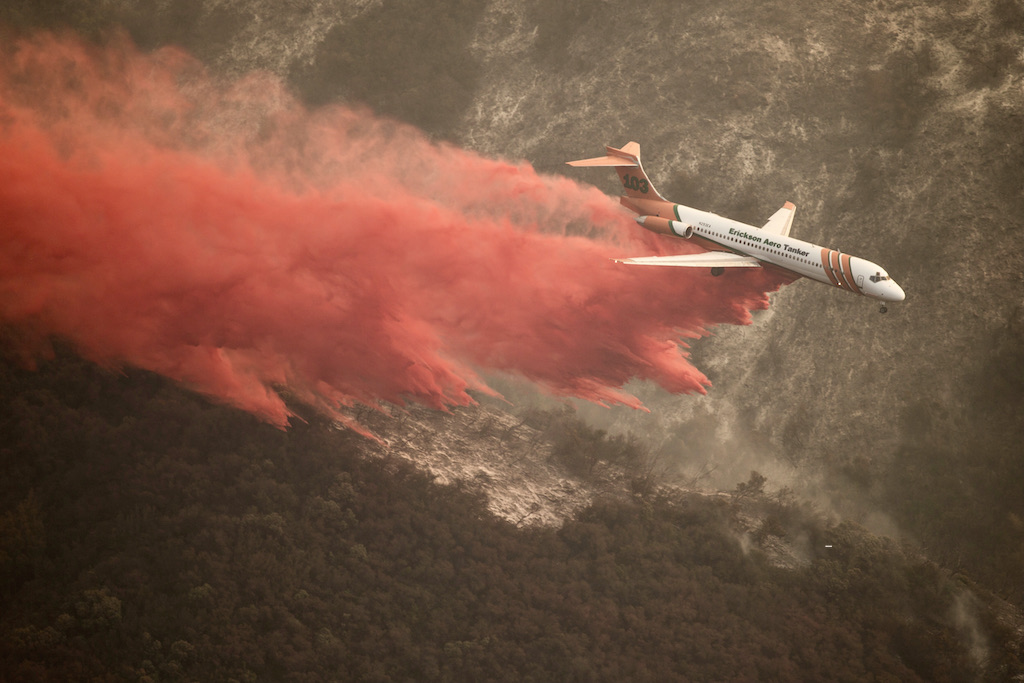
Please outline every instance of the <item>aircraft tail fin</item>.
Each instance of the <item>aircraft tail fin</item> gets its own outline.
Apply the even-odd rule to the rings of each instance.
[[[640,159],[640,147],[638,143],[631,141],[619,149],[606,145],[607,156],[567,162],[570,166],[579,167],[588,167],[601,166],[614,167],[622,182],[625,196],[637,199],[650,199],[666,201],[655,188],[643,169]]]

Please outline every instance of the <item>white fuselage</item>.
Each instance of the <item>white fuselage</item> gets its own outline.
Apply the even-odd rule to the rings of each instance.
[[[906,297],[901,287],[891,279],[883,268],[872,262],[788,236],[783,236],[721,216],[674,203],[673,210],[676,220],[670,222],[671,229],[677,236],[684,237],[687,226],[692,226],[692,237],[708,243],[707,248],[719,251],[728,251],[752,257],[802,276],[859,294],[884,301],[902,301]]]

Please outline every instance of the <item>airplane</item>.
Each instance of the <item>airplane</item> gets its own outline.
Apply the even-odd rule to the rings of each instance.
[[[760,228],[668,201],[657,191],[641,165],[639,143],[629,142],[622,149],[606,146],[607,156],[567,162],[574,167],[614,167],[625,190],[619,201],[637,215],[636,222],[651,232],[689,239],[706,251],[696,254],[615,259],[623,264],[710,268],[711,275],[720,276],[726,268],[748,268],[770,266],[851,292],[883,301],[879,312],[887,312],[885,303],[903,301],[906,294],[883,268],[872,262],[831,249],[812,244],[789,236],[796,208],[788,201]]]

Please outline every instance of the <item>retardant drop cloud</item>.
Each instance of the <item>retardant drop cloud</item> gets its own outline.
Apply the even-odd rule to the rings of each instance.
[[[467,389],[488,390],[476,372],[488,368],[519,374],[560,395],[639,406],[620,386],[634,377],[651,379],[672,392],[703,392],[709,383],[680,350],[681,339],[699,337],[717,323],[745,324],[784,280],[768,271],[749,269],[715,278],[699,270],[628,267],[610,259],[687,248],[643,233],[612,197],[562,177],[538,175],[529,165],[494,160],[432,141],[414,129],[358,109],[334,107],[308,112],[270,75],[221,80],[177,49],[143,54],[122,37],[101,48],[43,34],[8,47],[0,65],[0,320],[36,336],[55,335],[71,340],[84,356],[107,365],[129,364],[152,370],[283,427],[291,414],[278,393],[282,389],[340,419],[342,406],[415,400],[436,407],[471,403]]]

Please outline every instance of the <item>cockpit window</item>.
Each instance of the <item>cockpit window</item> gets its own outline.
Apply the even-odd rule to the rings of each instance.
[[[886,281],[892,279],[888,275],[884,275],[879,272],[874,275],[870,276],[870,280],[876,283],[882,281]]]

